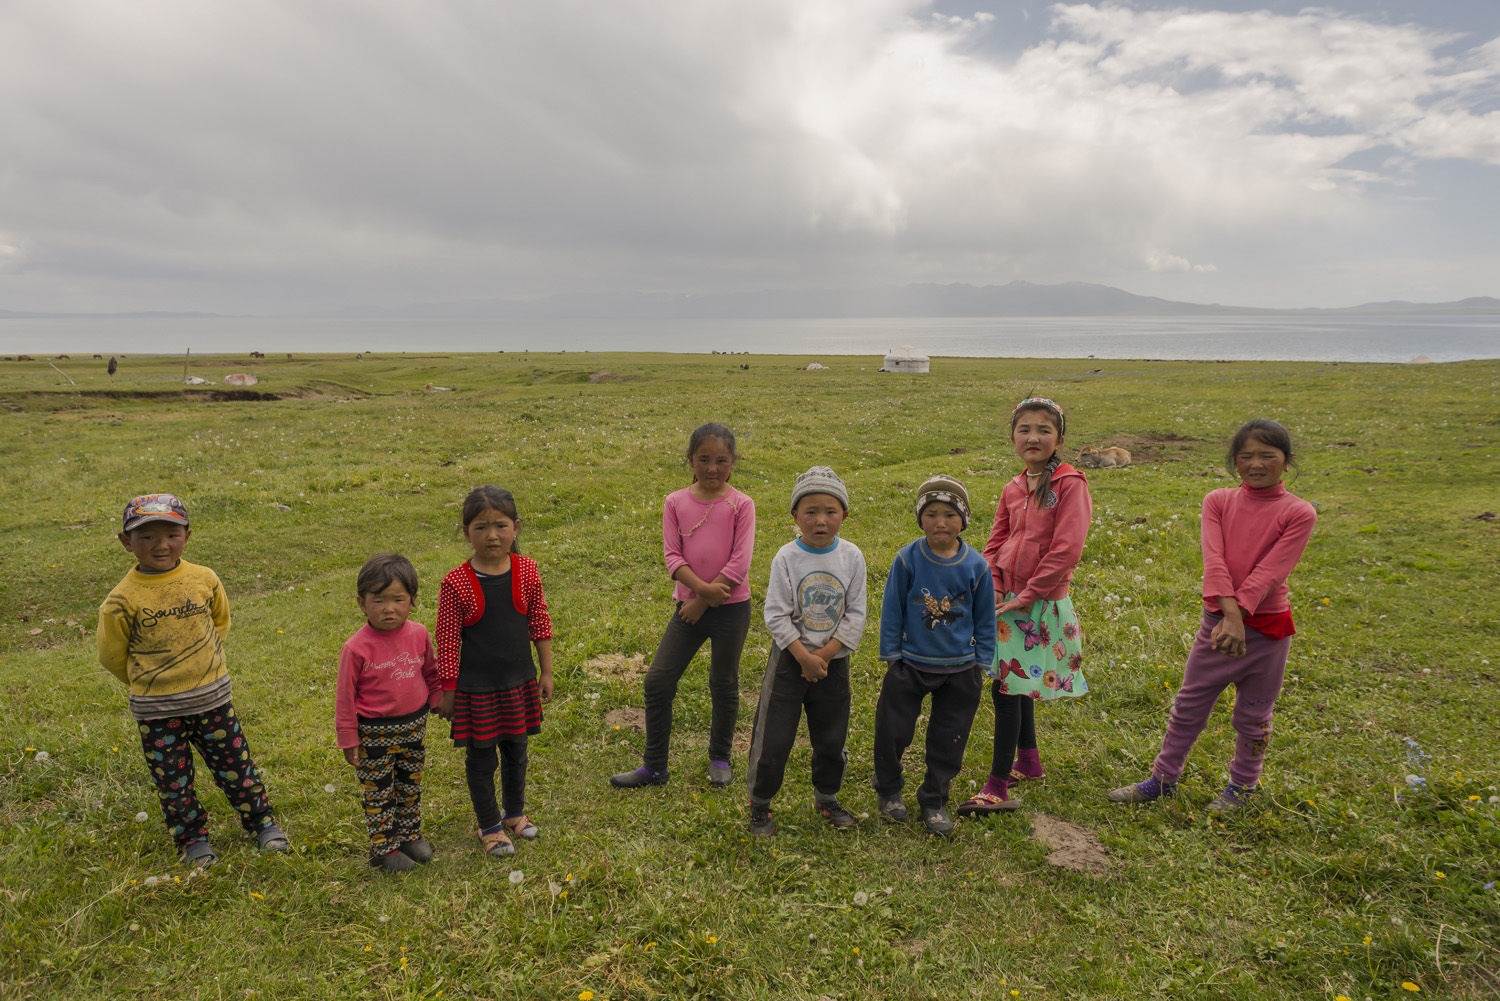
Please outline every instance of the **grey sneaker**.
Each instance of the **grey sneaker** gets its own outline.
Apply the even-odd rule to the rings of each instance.
[[[1142,804],[1154,801],[1159,798],[1171,798],[1175,796],[1177,789],[1176,783],[1164,783],[1152,775],[1144,781],[1115,789],[1108,793],[1108,799],[1113,802],[1131,804]]]
[[[733,780],[732,767],[726,762],[720,762],[710,761],[708,773],[710,784],[721,788],[730,785]]]
[[[878,811],[881,817],[890,822],[904,822],[908,817],[908,810],[901,795],[897,793],[891,796],[879,798]]]
[[[750,812],[749,829],[751,835],[757,837],[767,837],[773,835],[777,832],[777,827],[768,806],[759,806],[752,804]]]
[[[425,838],[420,837],[414,840],[405,842],[399,846],[398,851],[417,863],[425,864],[429,862],[433,855],[433,848]]]
[[[814,807],[817,812],[835,828],[848,828],[856,825],[857,819],[836,799],[825,801],[815,801]]]
[[[954,831],[954,825],[945,807],[933,807],[923,806],[920,813],[928,834],[938,836],[948,836]]]
[[[1222,816],[1235,813],[1247,803],[1249,797],[1255,790],[1254,786],[1246,787],[1229,783],[1224,790],[1215,797],[1206,807],[1208,811]]]

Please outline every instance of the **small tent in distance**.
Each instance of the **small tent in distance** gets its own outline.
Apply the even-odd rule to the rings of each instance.
[[[887,372],[914,373],[928,373],[930,366],[930,358],[925,354],[920,352],[909,346],[904,346],[890,350],[884,358],[882,368],[878,371]]]

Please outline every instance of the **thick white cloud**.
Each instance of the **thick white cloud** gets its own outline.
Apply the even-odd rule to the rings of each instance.
[[[1422,218],[1421,165],[1442,158],[1500,165],[1500,43],[1309,9],[1292,16],[1073,4],[1052,8],[1052,33],[1011,60],[990,60],[976,42],[989,18],[934,16],[916,0],[761,0],[749,5],[677,0],[536,3],[467,1],[208,4],[187,0],[8,5],[0,38],[0,309],[200,308],[259,311],[614,287],[684,290],[919,280],[1106,280],[1144,291],[1204,292],[1223,300],[1305,302],[1311,291],[1292,274],[1342,275],[1325,299],[1360,298],[1360,274],[1409,263],[1402,233]],[[1460,283],[1494,263],[1469,259],[1432,269]]]

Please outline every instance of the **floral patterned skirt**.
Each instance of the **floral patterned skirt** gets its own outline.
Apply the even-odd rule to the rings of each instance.
[[[997,637],[996,658],[988,673],[998,680],[1002,694],[1027,696],[1037,701],[1082,696],[1089,691],[1082,669],[1082,631],[1070,598],[1058,600],[1037,600],[1026,610],[1007,612],[997,617]],[[1006,601],[1015,596],[1006,594]]]

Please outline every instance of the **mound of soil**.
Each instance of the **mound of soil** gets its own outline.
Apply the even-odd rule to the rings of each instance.
[[[644,709],[635,707],[621,707],[609,711],[605,716],[604,721],[608,726],[631,730],[635,732],[644,734],[646,730],[646,719]]]
[[[1108,851],[1098,840],[1097,836],[1090,829],[1044,814],[1034,814],[1032,819],[1034,838],[1043,842],[1051,851],[1045,860],[1051,865],[1100,877],[1108,874],[1111,868]]]
[[[619,677],[630,678],[644,676],[648,666],[644,654],[640,653],[629,656],[617,653],[610,653],[597,656],[585,662],[581,667],[588,673],[600,678],[612,678]]]

